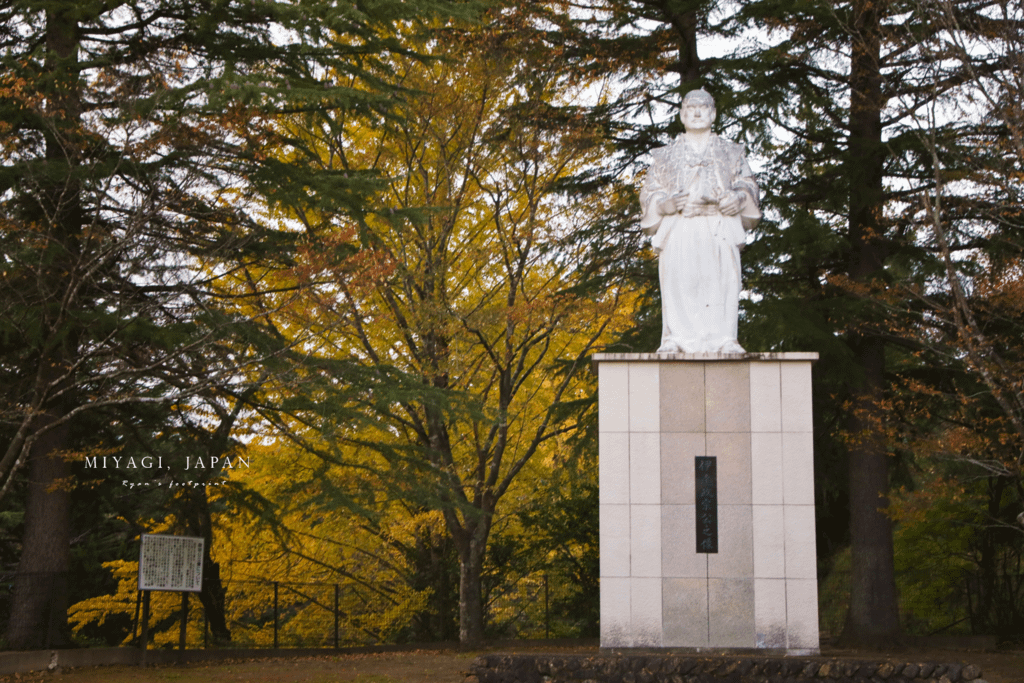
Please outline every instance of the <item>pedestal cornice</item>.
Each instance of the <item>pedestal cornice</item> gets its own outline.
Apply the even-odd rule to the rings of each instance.
[[[598,353],[591,355],[592,369],[596,370],[599,363],[606,362],[749,362],[754,361],[777,362],[799,362],[816,361],[820,358],[817,352],[751,352],[739,354],[731,353],[658,353]]]

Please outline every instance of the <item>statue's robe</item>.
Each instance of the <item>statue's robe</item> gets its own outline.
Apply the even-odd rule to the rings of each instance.
[[[743,146],[722,139],[712,133],[704,152],[699,152],[686,143],[686,135],[680,135],[669,145],[652,151],[653,161],[641,190],[641,226],[652,238],[652,245],[659,254],[659,274],[662,303],[662,338],[659,352],[712,353],[743,353],[737,341],[738,303],[741,285],[740,249],[745,245],[746,231],[755,225],[760,217],[758,187],[746,160]],[[726,217],[718,210],[718,201],[736,190],[745,195],[740,214]],[[663,217],[656,206],[663,199],[688,192],[684,210]]]

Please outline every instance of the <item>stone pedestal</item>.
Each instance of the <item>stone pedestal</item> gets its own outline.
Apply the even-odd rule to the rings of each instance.
[[[600,354],[593,356],[599,379],[601,643],[604,648],[766,649],[804,655],[819,651],[814,508],[811,367],[817,353],[724,355],[692,354]]]

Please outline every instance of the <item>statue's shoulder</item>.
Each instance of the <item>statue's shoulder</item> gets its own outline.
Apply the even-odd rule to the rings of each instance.
[[[715,137],[715,144],[721,149],[725,151],[730,155],[740,155],[745,156],[746,152],[746,148],[744,144],[731,141],[721,137],[716,134]]]
[[[664,170],[674,167],[684,155],[685,149],[685,144],[681,135],[676,137],[666,145],[652,149],[650,153],[652,158],[652,168]]]
[[[666,145],[654,148],[651,151],[652,158],[654,163],[665,160],[671,156],[674,148],[679,142],[679,138],[677,138]]]

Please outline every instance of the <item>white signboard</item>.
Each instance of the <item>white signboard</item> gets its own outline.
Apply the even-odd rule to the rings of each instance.
[[[197,537],[167,536],[143,534],[141,540],[138,583],[140,590],[188,591],[195,592],[201,591],[204,548],[204,539]]]

